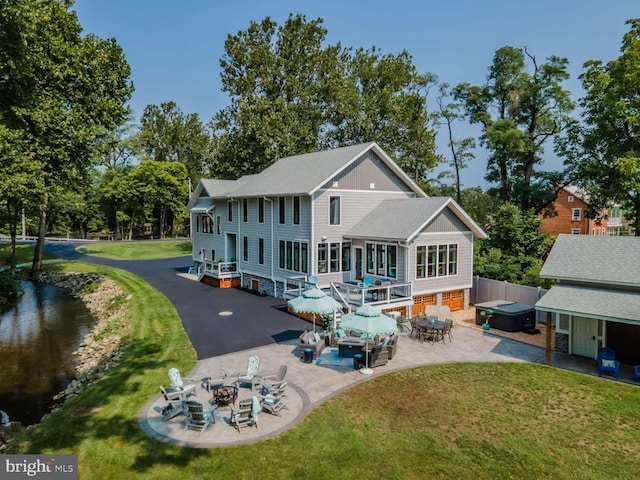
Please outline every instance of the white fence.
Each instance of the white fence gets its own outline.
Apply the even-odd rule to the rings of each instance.
[[[470,299],[472,304],[482,303],[496,300],[500,300],[520,303],[533,305],[548,292],[547,290],[540,287],[534,287],[510,283],[506,281],[498,281],[476,276],[473,279],[473,286],[470,295]],[[546,323],[546,312],[537,312],[537,322]]]

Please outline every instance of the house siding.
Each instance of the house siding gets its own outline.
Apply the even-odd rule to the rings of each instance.
[[[472,268],[473,246],[472,236],[471,232],[449,232],[451,233],[436,234],[422,233],[410,246],[409,253],[407,278],[413,282],[414,295],[418,294],[449,291],[452,290],[460,290],[471,287],[472,283]],[[416,279],[416,268],[417,246],[441,245],[440,244],[458,244],[458,271],[457,275],[446,276],[421,279]]]
[[[454,232],[458,232],[465,231],[467,228],[456,216],[451,210],[445,209],[424,229],[424,233]]]
[[[412,196],[416,196],[405,183],[372,151],[368,151],[323,185],[322,189],[337,188],[343,190],[386,191],[395,191],[404,192]],[[338,185],[334,188],[334,181]]]

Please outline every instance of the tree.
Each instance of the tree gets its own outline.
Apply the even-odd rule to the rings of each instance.
[[[142,116],[140,130],[136,137],[142,154],[160,162],[172,161],[182,163],[187,170],[189,178],[194,186],[206,172],[206,167],[211,155],[211,136],[196,113],[184,114],[174,102],[162,102],[160,106],[154,105],[147,105]]]
[[[574,145],[578,145],[582,155],[574,164],[578,181],[590,195],[590,206],[593,210],[592,215],[615,202],[631,212],[636,236],[640,236],[640,114],[640,19],[632,19],[627,21],[631,28],[623,37],[620,57],[605,64],[598,60],[592,60],[585,63],[585,72],[580,76],[586,94],[580,101],[583,111],[584,128],[573,136]]]
[[[212,172],[222,177],[236,178],[242,175],[261,171],[278,158],[318,150],[322,130],[327,121],[329,91],[340,79],[339,59],[342,51],[341,46],[323,46],[326,34],[321,19],[307,21],[304,15],[290,15],[283,25],[279,26],[268,17],[259,23],[252,22],[247,30],[229,36],[225,42],[225,53],[220,61],[223,90],[231,95],[231,105],[214,115],[212,124],[215,134],[215,160],[211,167]]]
[[[497,280],[504,280],[516,283],[525,283],[539,285],[542,280],[537,276],[542,265],[541,257],[549,244],[548,236],[539,232],[541,217],[531,210],[523,211],[515,205],[503,204],[489,217],[486,226],[488,237],[479,241],[474,264],[474,273],[489,278]]]
[[[489,151],[486,180],[499,183],[501,198],[506,204],[516,199],[524,211],[538,206],[532,203],[535,167],[541,163],[545,145],[562,132],[571,119],[569,115],[574,106],[567,91],[562,88],[562,82],[569,78],[566,58],[551,56],[541,66],[527,50],[506,46],[497,50],[490,68],[487,82],[483,87],[464,84],[455,87],[454,97],[463,102],[470,121],[481,125],[483,131],[480,141]],[[527,71],[527,59],[532,71]]]
[[[40,196],[40,223],[33,265],[34,275],[42,268],[42,253],[51,193],[60,185],[70,188],[81,183],[86,176],[98,150],[97,146],[104,135],[125,120],[128,114],[126,103],[132,91],[128,66],[120,48],[114,40],[102,40],[93,35],[81,36],[82,29],[74,12],[70,10],[73,0],[5,0],[0,5],[0,122],[7,129],[17,133],[14,148],[20,150],[23,157],[37,160],[41,166],[38,172],[42,182],[42,188],[34,193]]]
[[[461,140],[456,140],[453,133],[454,123],[464,118],[462,111],[462,104],[447,100],[451,95],[448,84],[444,83],[439,86],[439,95],[436,100],[438,107],[438,113],[442,123],[446,127],[446,131],[448,135],[448,146],[450,150],[451,157],[449,165],[454,169],[455,189],[456,200],[458,204],[463,205],[462,200],[461,191],[460,170],[467,167],[469,161],[476,157],[472,151],[476,146],[475,140],[471,137],[468,137]]]
[[[366,49],[360,48],[346,58],[344,79],[335,93],[337,100],[331,116],[333,127],[327,131],[324,147],[331,147],[376,141],[385,149],[405,172],[416,182],[424,179],[427,171],[433,168],[440,160],[435,151],[435,131],[432,125],[432,119],[427,110],[427,97],[430,89],[435,83],[435,76],[430,74],[418,74],[409,53],[404,51],[397,55],[389,54],[384,55],[376,48]]]

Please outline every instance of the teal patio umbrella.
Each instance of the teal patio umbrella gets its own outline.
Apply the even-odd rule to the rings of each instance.
[[[319,313],[319,315],[332,313],[341,309],[342,307],[339,302],[325,293],[317,287],[313,287],[303,292],[303,294],[293,299],[288,301],[288,305],[297,313],[311,313],[313,316],[313,328],[315,333],[315,315]]]
[[[340,328],[347,330],[353,330],[364,334],[369,338],[374,337],[380,334],[393,334],[397,332],[397,321],[393,318],[383,314],[379,308],[367,305],[358,308],[354,313],[343,315],[340,324]],[[373,370],[368,367],[368,357],[367,355],[365,368],[359,370],[364,374],[371,374]]]

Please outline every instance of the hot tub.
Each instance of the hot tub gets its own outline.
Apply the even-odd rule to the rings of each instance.
[[[485,323],[485,317],[481,316],[481,312],[492,309],[494,313],[489,323],[492,328],[510,332],[515,332],[534,327],[536,322],[536,313],[533,305],[502,301],[493,301],[479,304],[476,304],[476,324],[479,325]]]

